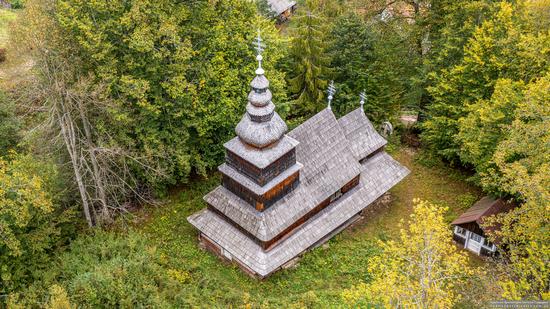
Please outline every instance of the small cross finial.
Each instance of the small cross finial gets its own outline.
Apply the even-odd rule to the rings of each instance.
[[[334,85],[334,81],[332,79],[329,85],[327,90],[328,96],[328,108],[331,109],[331,103],[334,95],[336,91],[336,89]]]
[[[362,91],[360,95],[360,101],[361,107],[363,110],[363,107],[367,98],[366,95],[365,91],[363,89],[363,93]]]
[[[260,29],[258,29],[258,34],[255,42],[254,42],[257,53],[256,60],[258,61],[259,65],[257,71],[256,69],[256,74],[259,75],[263,75],[264,71],[262,67],[262,62],[263,58],[261,54],[265,49],[265,45],[262,41],[262,39],[260,33]]]

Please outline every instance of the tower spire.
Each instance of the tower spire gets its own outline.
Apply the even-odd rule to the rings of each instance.
[[[328,94],[328,109],[331,109],[331,103],[334,95],[336,91],[336,89],[334,85],[334,81],[332,79],[329,85],[327,90]]]
[[[265,72],[262,67],[262,62],[263,58],[262,53],[265,49],[266,45],[263,43],[260,32],[260,29],[258,29],[258,34],[255,42],[254,42],[257,53],[256,59],[258,62],[258,67],[256,71],[257,76],[258,75],[263,75]]]
[[[366,95],[365,91],[363,90],[360,95],[360,101],[361,109],[364,113],[364,105],[367,98]]]
[[[239,138],[245,143],[251,146],[261,149],[273,144],[281,139],[287,130],[286,124],[275,111],[275,106],[271,100],[273,95],[269,89],[269,81],[264,74],[265,72],[262,66],[262,62],[263,58],[262,53],[265,49],[265,45],[262,41],[259,29],[258,34],[253,43],[255,49],[257,53],[255,58],[258,62],[258,67],[255,71],[256,75],[250,84],[251,90],[248,96],[248,103],[246,107],[246,113],[242,118],[236,128],[236,132]]]

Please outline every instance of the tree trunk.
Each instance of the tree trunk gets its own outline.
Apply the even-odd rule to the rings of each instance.
[[[78,107],[81,119],[85,134],[87,147],[87,152],[89,153],[93,171],[93,179],[97,188],[97,197],[101,204],[102,208],[102,215],[104,219],[109,218],[109,213],[107,201],[106,193],[98,162],[96,157],[94,144],[92,140],[92,136],[90,127],[84,108],[80,102],[78,102]]]
[[[77,153],[76,136],[74,129],[74,125],[69,112],[65,108],[64,104],[60,102],[61,108],[64,110],[62,115],[59,110],[56,109],[57,120],[62,132],[64,142],[71,160],[72,165],[82,202],[85,217],[87,222],[91,228],[94,224],[90,211],[90,207],[82,173],[80,169],[80,158]]]

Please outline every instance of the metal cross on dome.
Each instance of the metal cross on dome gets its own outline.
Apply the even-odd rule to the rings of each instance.
[[[256,74],[261,75],[265,72],[264,71],[262,67],[262,62],[263,58],[261,54],[264,50],[265,50],[266,46],[263,42],[260,34],[260,30],[258,28],[258,33],[255,43],[254,41],[255,48],[257,52],[256,60],[258,61],[259,65],[258,69],[256,70]]]
[[[361,107],[362,109],[364,105],[367,98],[366,95],[365,91],[363,90],[360,95],[360,101]]]
[[[336,89],[334,85],[334,81],[332,79],[329,85],[327,90],[328,96],[328,108],[331,109],[331,102],[335,93],[336,93]]]

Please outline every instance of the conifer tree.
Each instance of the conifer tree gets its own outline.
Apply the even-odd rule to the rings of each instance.
[[[329,71],[330,59],[326,52],[327,45],[326,40],[326,19],[319,10],[315,10],[317,6],[315,2],[310,0],[300,10],[298,15],[293,18],[294,27],[291,31],[293,37],[292,42],[292,47],[290,53],[290,78],[289,80],[290,90],[294,100],[293,103],[294,107],[293,116],[304,116],[315,112],[322,109],[324,105],[323,101],[325,97],[324,93],[326,89]]]

